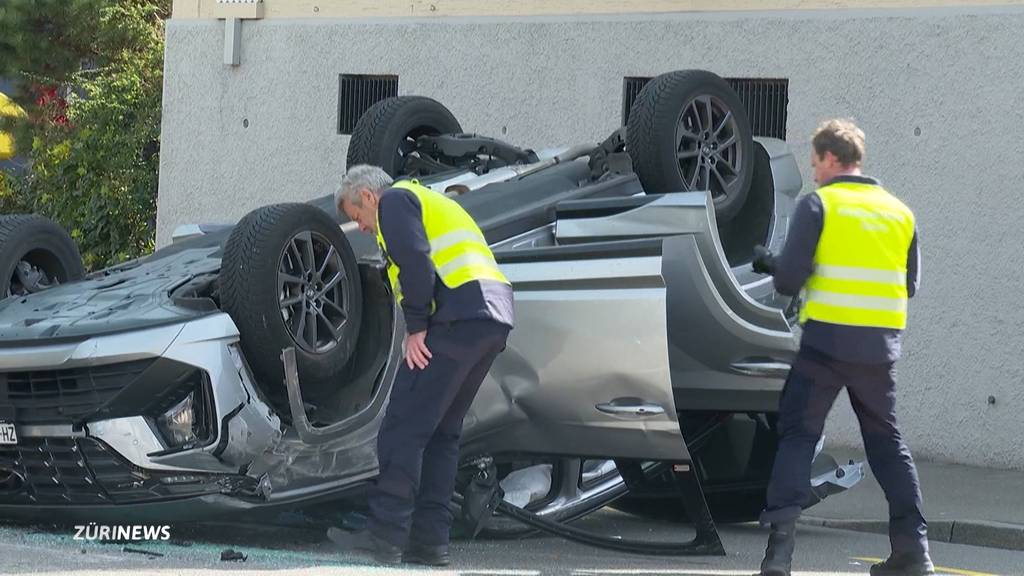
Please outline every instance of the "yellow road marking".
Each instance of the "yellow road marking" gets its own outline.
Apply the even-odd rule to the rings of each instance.
[[[935,569],[937,573],[946,573],[961,576],[999,576],[994,574],[961,569],[950,568],[946,567],[936,566]],[[859,557],[855,557],[852,559],[873,563],[882,562],[884,558]]]

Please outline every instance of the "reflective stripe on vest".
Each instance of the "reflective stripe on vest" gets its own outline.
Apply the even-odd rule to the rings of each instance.
[[[861,183],[837,182],[817,190],[823,206],[823,227],[814,258],[814,271],[805,286],[804,304],[800,317],[801,324],[809,319],[835,324],[900,329],[906,327],[907,309],[906,272],[908,251],[914,235],[914,215],[907,206],[879,186]]]
[[[489,280],[510,284],[498,266],[482,232],[469,214],[454,200],[412,181],[395,182],[392,187],[405,189],[415,194],[420,203],[423,226],[430,246],[430,256],[439,279],[449,288],[455,288],[472,281]],[[403,298],[399,278],[399,267],[388,255],[388,276],[398,302]],[[383,252],[387,255],[386,244],[380,229],[378,211],[378,222],[377,239]]]

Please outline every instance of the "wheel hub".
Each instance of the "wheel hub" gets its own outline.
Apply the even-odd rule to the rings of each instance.
[[[688,190],[709,190],[716,200],[737,192],[736,188],[740,185],[740,168],[744,159],[740,157],[739,127],[731,111],[717,96],[701,95],[693,99],[684,109],[680,116],[677,127],[679,172]]]
[[[297,234],[287,242],[281,257],[278,274],[279,296],[282,319],[296,344],[307,352],[324,353],[336,346],[348,319],[350,298],[346,272],[339,253],[327,238],[315,232],[305,231]]]

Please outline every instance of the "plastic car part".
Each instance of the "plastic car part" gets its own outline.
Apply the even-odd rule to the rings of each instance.
[[[314,445],[343,437],[359,424],[345,420],[325,426],[314,426],[308,417],[298,373],[295,347],[290,347],[283,350],[280,355],[280,361],[284,371],[288,405],[284,408],[291,424],[301,441],[308,445]],[[397,362],[393,362],[388,365],[381,365],[378,372],[374,375],[374,380],[393,378],[397,368]],[[400,353],[403,340],[393,333],[391,356]],[[378,394],[372,399],[372,403],[382,403],[386,394]],[[364,419],[371,415],[367,414]]]
[[[84,276],[84,268],[77,246],[65,230],[47,218],[37,215],[2,215],[0,219],[0,298],[37,292],[57,284],[79,279]]]
[[[545,496],[550,490],[552,482],[552,472],[553,466],[549,464],[539,464],[511,472],[500,481],[500,485],[504,493],[503,499],[510,504],[522,508],[539,498]]]
[[[247,560],[247,556],[243,554],[232,549],[227,549],[222,551],[220,561],[225,562],[235,562],[239,561],[244,562]]]
[[[626,150],[632,158],[634,167],[647,192],[652,194],[682,191],[711,190],[717,220],[727,222],[743,208],[751,184],[754,160],[752,132],[743,104],[727,82],[713,73],[699,70],[684,70],[660,75],[649,82],[638,96],[629,115]]]
[[[122,548],[122,552],[129,553],[140,554],[148,556],[151,558],[157,558],[165,556],[163,553],[128,547],[127,546]]]
[[[805,507],[812,506],[830,496],[847,490],[862,480],[864,476],[864,463],[851,460],[845,465],[839,465],[832,456],[827,454],[821,454],[816,457],[812,467],[811,488],[811,499]]]

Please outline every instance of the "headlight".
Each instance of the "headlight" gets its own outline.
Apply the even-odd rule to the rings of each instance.
[[[195,428],[195,417],[194,400],[195,392],[190,392],[188,396],[157,419],[157,425],[166,440],[174,446],[180,446],[193,442],[197,439]]]
[[[156,427],[168,448],[168,452],[193,448],[208,445],[212,439],[214,409],[206,375],[200,371],[195,371],[189,381],[190,386],[186,395],[161,413],[158,409],[154,415]]]

